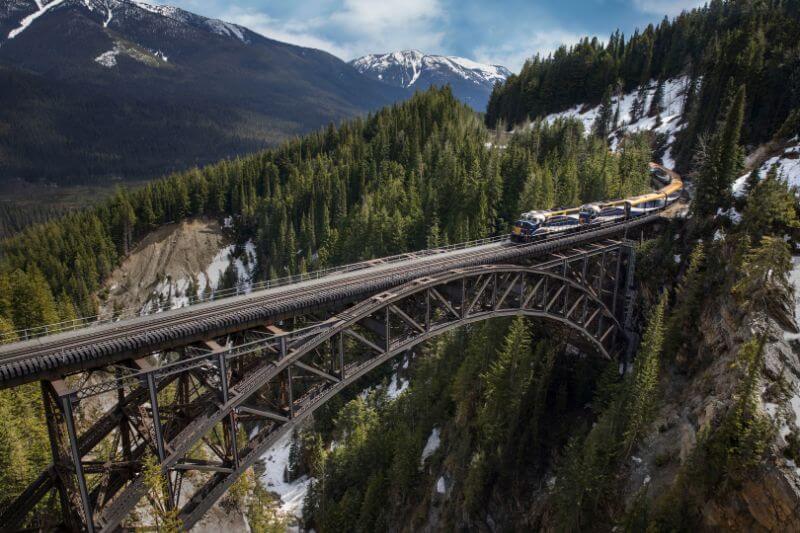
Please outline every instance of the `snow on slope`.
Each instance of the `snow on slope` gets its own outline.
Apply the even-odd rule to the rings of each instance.
[[[224,272],[232,265],[236,273],[237,285],[235,289],[237,294],[246,294],[252,291],[253,280],[257,259],[255,246],[251,240],[245,244],[245,260],[240,257],[232,258],[236,245],[229,245],[222,248],[205,269],[197,274],[194,294],[189,290],[193,281],[188,277],[179,277],[174,279],[168,276],[162,279],[153,290],[150,298],[140,311],[142,315],[161,311],[167,308],[174,309],[190,305],[194,301],[202,298],[207,287],[213,295],[217,292]]]
[[[758,169],[758,176],[762,180],[775,165],[779,177],[785,179],[790,187],[800,187],[800,138],[796,137],[791,140],[791,145],[784,149],[782,153],[769,158],[760,165]],[[745,195],[746,184],[750,171],[737,179],[733,185],[733,194],[738,197]]]
[[[26,16],[19,22],[19,26],[11,31],[8,35],[8,39],[15,38],[28,28],[41,16],[61,5],[81,5],[90,11],[100,13],[104,18],[103,27],[107,29],[114,18],[114,13],[111,9],[118,9],[123,16],[141,10],[185,24],[190,24],[196,27],[206,27],[208,31],[221,36],[236,39],[247,44],[246,29],[238,25],[215,19],[210,19],[190,13],[174,6],[152,4],[139,0],[48,0],[34,0],[36,4],[36,10]]]
[[[291,482],[286,482],[284,476],[289,463],[289,459],[293,436],[289,431],[261,456],[266,468],[265,473],[260,477],[260,482],[268,491],[276,493],[280,499],[279,509],[284,513],[298,518],[302,516],[302,510],[305,497],[312,479],[305,475]]]
[[[302,515],[304,499],[313,478],[302,476],[292,481],[285,481],[285,474],[289,465],[289,458],[293,436],[288,432],[263,454],[260,459],[265,463],[266,470],[260,479],[260,483],[269,491],[277,494],[280,498],[279,508],[281,512],[299,519]],[[399,372],[408,368],[410,361],[409,355],[403,357],[402,363],[395,363],[392,377],[387,388],[386,394],[389,401],[397,399],[409,386],[409,381],[405,380],[399,376]],[[434,453],[440,444],[438,427],[434,429],[427,442],[422,457],[422,461]],[[383,388],[383,384],[379,384],[374,387],[369,387],[363,390],[358,394],[365,399],[370,393]],[[335,443],[330,444],[335,447]]]
[[[663,159],[664,166],[674,168],[674,161],[672,157],[671,148],[675,140],[676,133],[685,126],[681,121],[689,79],[684,76],[667,80],[664,86],[663,111],[654,117],[646,116],[635,121],[631,115],[632,108],[637,95],[638,89],[618,97],[612,97],[612,104],[615,111],[619,108],[619,123],[610,136],[612,150],[616,150],[619,139],[626,132],[635,132],[648,130],[668,135],[667,149]],[[560,118],[576,118],[581,120],[587,132],[591,131],[600,109],[599,105],[586,110],[583,105],[579,105],[565,111],[548,115],[545,119],[549,124]],[[652,80],[647,87],[644,109],[646,114],[650,107],[656,88],[656,83]]]
[[[386,81],[390,71],[399,69],[399,84],[406,88],[415,84],[423,74],[437,72],[441,74],[447,74],[454,75],[479,85],[486,84],[492,85],[496,81],[504,81],[511,73],[503,66],[482,64],[465,58],[451,56],[429,55],[416,50],[405,50],[382,54],[367,55],[354,60],[350,63],[361,73],[371,72],[376,73],[380,79]]]
[[[29,27],[37,19],[52,9],[65,2],[67,0],[51,0],[48,4],[43,0],[35,0],[38,10],[23,18],[20,22],[20,26],[10,31],[8,35],[8,39],[12,39],[16,37]]]
[[[244,43],[248,43],[244,33],[244,28],[234,24],[215,19],[208,19],[205,24],[210,27],[213,32],[219,35],[224,36],[232,37],[237,39]]]

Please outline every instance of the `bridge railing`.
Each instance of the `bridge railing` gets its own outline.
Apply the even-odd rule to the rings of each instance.
[[[278,278],[225,289],[214,290],[210,295],[182,295],[184,300],[180,306],[172,303],[148,302],[142,306],[128,307],[94,315],[17,330],[0,334],[0,344],[31,339],[108,323],[180,309],[203,303],[219,300],[322,278],[330,275],[347,273],[385,264],[390,264],[421,257],[427,257],[458,250],[500,242],[507,240],[507,234],[449,245],[398,254],[391,256],[362,261]]]

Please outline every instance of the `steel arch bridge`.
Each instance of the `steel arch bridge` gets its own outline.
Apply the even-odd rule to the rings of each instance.
[[[188,334],[183,345],[151,350],[150,355],[125,358],[110,357],[53,378],[40,374],[54,463],[0,515],[4,528],[20,528],[29,512],[55,490],[63,511],[63,525],[73,530],[112,531],[122,526],[148,490],[141,475],[144,456],[155,455],[168,479],[169,505],[178,511],[185,528],[192,527],[246,469],[253,465],[276,440],[294,428],[337,393],[388,360],[437,335],[477,321],[517,315],[543,320],[570,333],[571,342],[606,359],[625,359],[631,345],[626,325],[629,321],[634,262],[633,246],[627,241],[603,239],[557,247],[537,254],[509,254],[499,265],[476,261],[414,275],[398,284],[383,283],[382,289],[354,301],[342,299],[319,306],[298,307],[271,320],[252,321],[200,340]],[[85,413],[101,412],[92,418]]]

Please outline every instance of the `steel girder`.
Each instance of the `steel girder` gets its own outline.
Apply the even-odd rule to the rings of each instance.
[[[155,455],[169,479],[170,505],[178,509],[185,526],[190,528],[272,444],[335,394],[387,360],[439,334],[467,324],[496,317],[523,315],[546,320],[575,332],[574,339],[606,359],[621,355],[626,334],[621,325],[623,295],[617,288],[630,282],[632,250],[626,243],[612,242],[568,251],[539,260],[537,265],[485,265],[454,270],[418,279],[399,287],[376,295],[329,318],[312,323],[270,325],[230,337],[187,347],[178,353],[161,354],[103,374],[112,379],[87,379],[69,386],[61,382],[51,388],[53,420],[51,438],[56,442],[54,463],[1,518],[7,526],[20,526],[25,515],[52,487],[59,488],[66,526],[109,531],[119,527],[148,490],[140,474],[144,455]],[[74,422],[74,411],[82,407],[112,404],[81,435]]]

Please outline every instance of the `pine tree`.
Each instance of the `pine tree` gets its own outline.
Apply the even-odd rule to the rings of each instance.
[[[56,305],[47,283],[39,270],[34,268],[28,273],[18,270],[11,274],[11,296],[12,318],[16,329],[27,329],[59,322],[59,318]]]
[[[664,338],[664,315],[667,302],[667,295],[665,292],[651,314],[636,359],[635,372],[629,398],[627,402],[628,421],[624,434],[625,441],[623,447],[626,456],[632,452],[633,447],[645,432],[650,422],[657,399],[656,390],[658,386],[660,361]]]
[[[677,355],[678,351],[691,340],[694,325],[698,323],[705,291],[703,270],[706,259],[706,249],[704,243],[698,242],[691,253],[688,267],[676,290],[675,305],[667,323],[667,333],[665,337],[665,355],[670,356]]]
[[[611,131],[614,112],[611,96],[612,91],[612,87],[609,85],[604,93],[599,110],[592,129],[594,134],[599,137],[605,139]]]
[[[13,396],[6,391],[1,391],[0,396],[0,418],[3,422],[0,426],[0,504],[4,509],[23,490],[31,479],[31,473],[24,436],[20,432],[20,427],[11,421],[18,420],[20,406],[16,405]]]
[[[732,291],[738,302],[741,310],[752,318],[754,324],[757,329],[767,329],[769,317],[774,319],[788,329],[794,329],[793,293],[788,277],[792,267],[791,256],[788,247],[781,237],[763,236],[759,243],[750,248],[743,259],[740,269],[741,274]]]
[[[177,533],[183,529],[182,523],[178,517],[178,510],[170,508],[169,501],[170,497],[167,484],[168,482],[156,458],[151,454],[146,454],[144,461],[143,478],[148,491],[148,496],[153,512],[153,517],[155,521],[155,526],[158,530],[167,533]]]
[[[797,214],[796,199],[785,181],[779,178],[777,174],[777,169],[773,167],[769,170],[765,179],[756,183],[747,197],[747,203],[742,220],[743,227],[751,237],[757,242],[762,236],[767,234],[780,236],[800,226]]]
[[[579,191],[577,162],[571,157],[566,163],[558,178],[556,186],[556,205],[568,207],[576,205],[579,201],[578,191]]]
[[[630,113],[631,117],[631,123],[637,122],[644,117],[647,97],[647,89],[646,84],[643,83],[639,88],[636,96],[632,104]]]
[[[648,116],[653,117],[659,115],[664,109],[664,79],[659,79],[656,86],[650,105]]]
[[[730,205],[732,184],[741,173],[743,165],[743,149],[738,143],[743,120],[745,100],[745,88],[741,86],[724,114],[717,131],[709,143],[701,142],[696,157],[695,163],[697,170],[695,174],[696,194],[693,204],[694,211],[703,218],[715,214],[718,208],[726,208]]]
[[[525,317],[516,317],[512,323],[506,336],[503,348],[488,370],[481,377],[485,384],[484,405],[479,415],[488,448],[492,449],[496,446],[503,444],[505,433],[517,416],[523,392],[532,378],[531,360],[532,356],[530,332]]]

